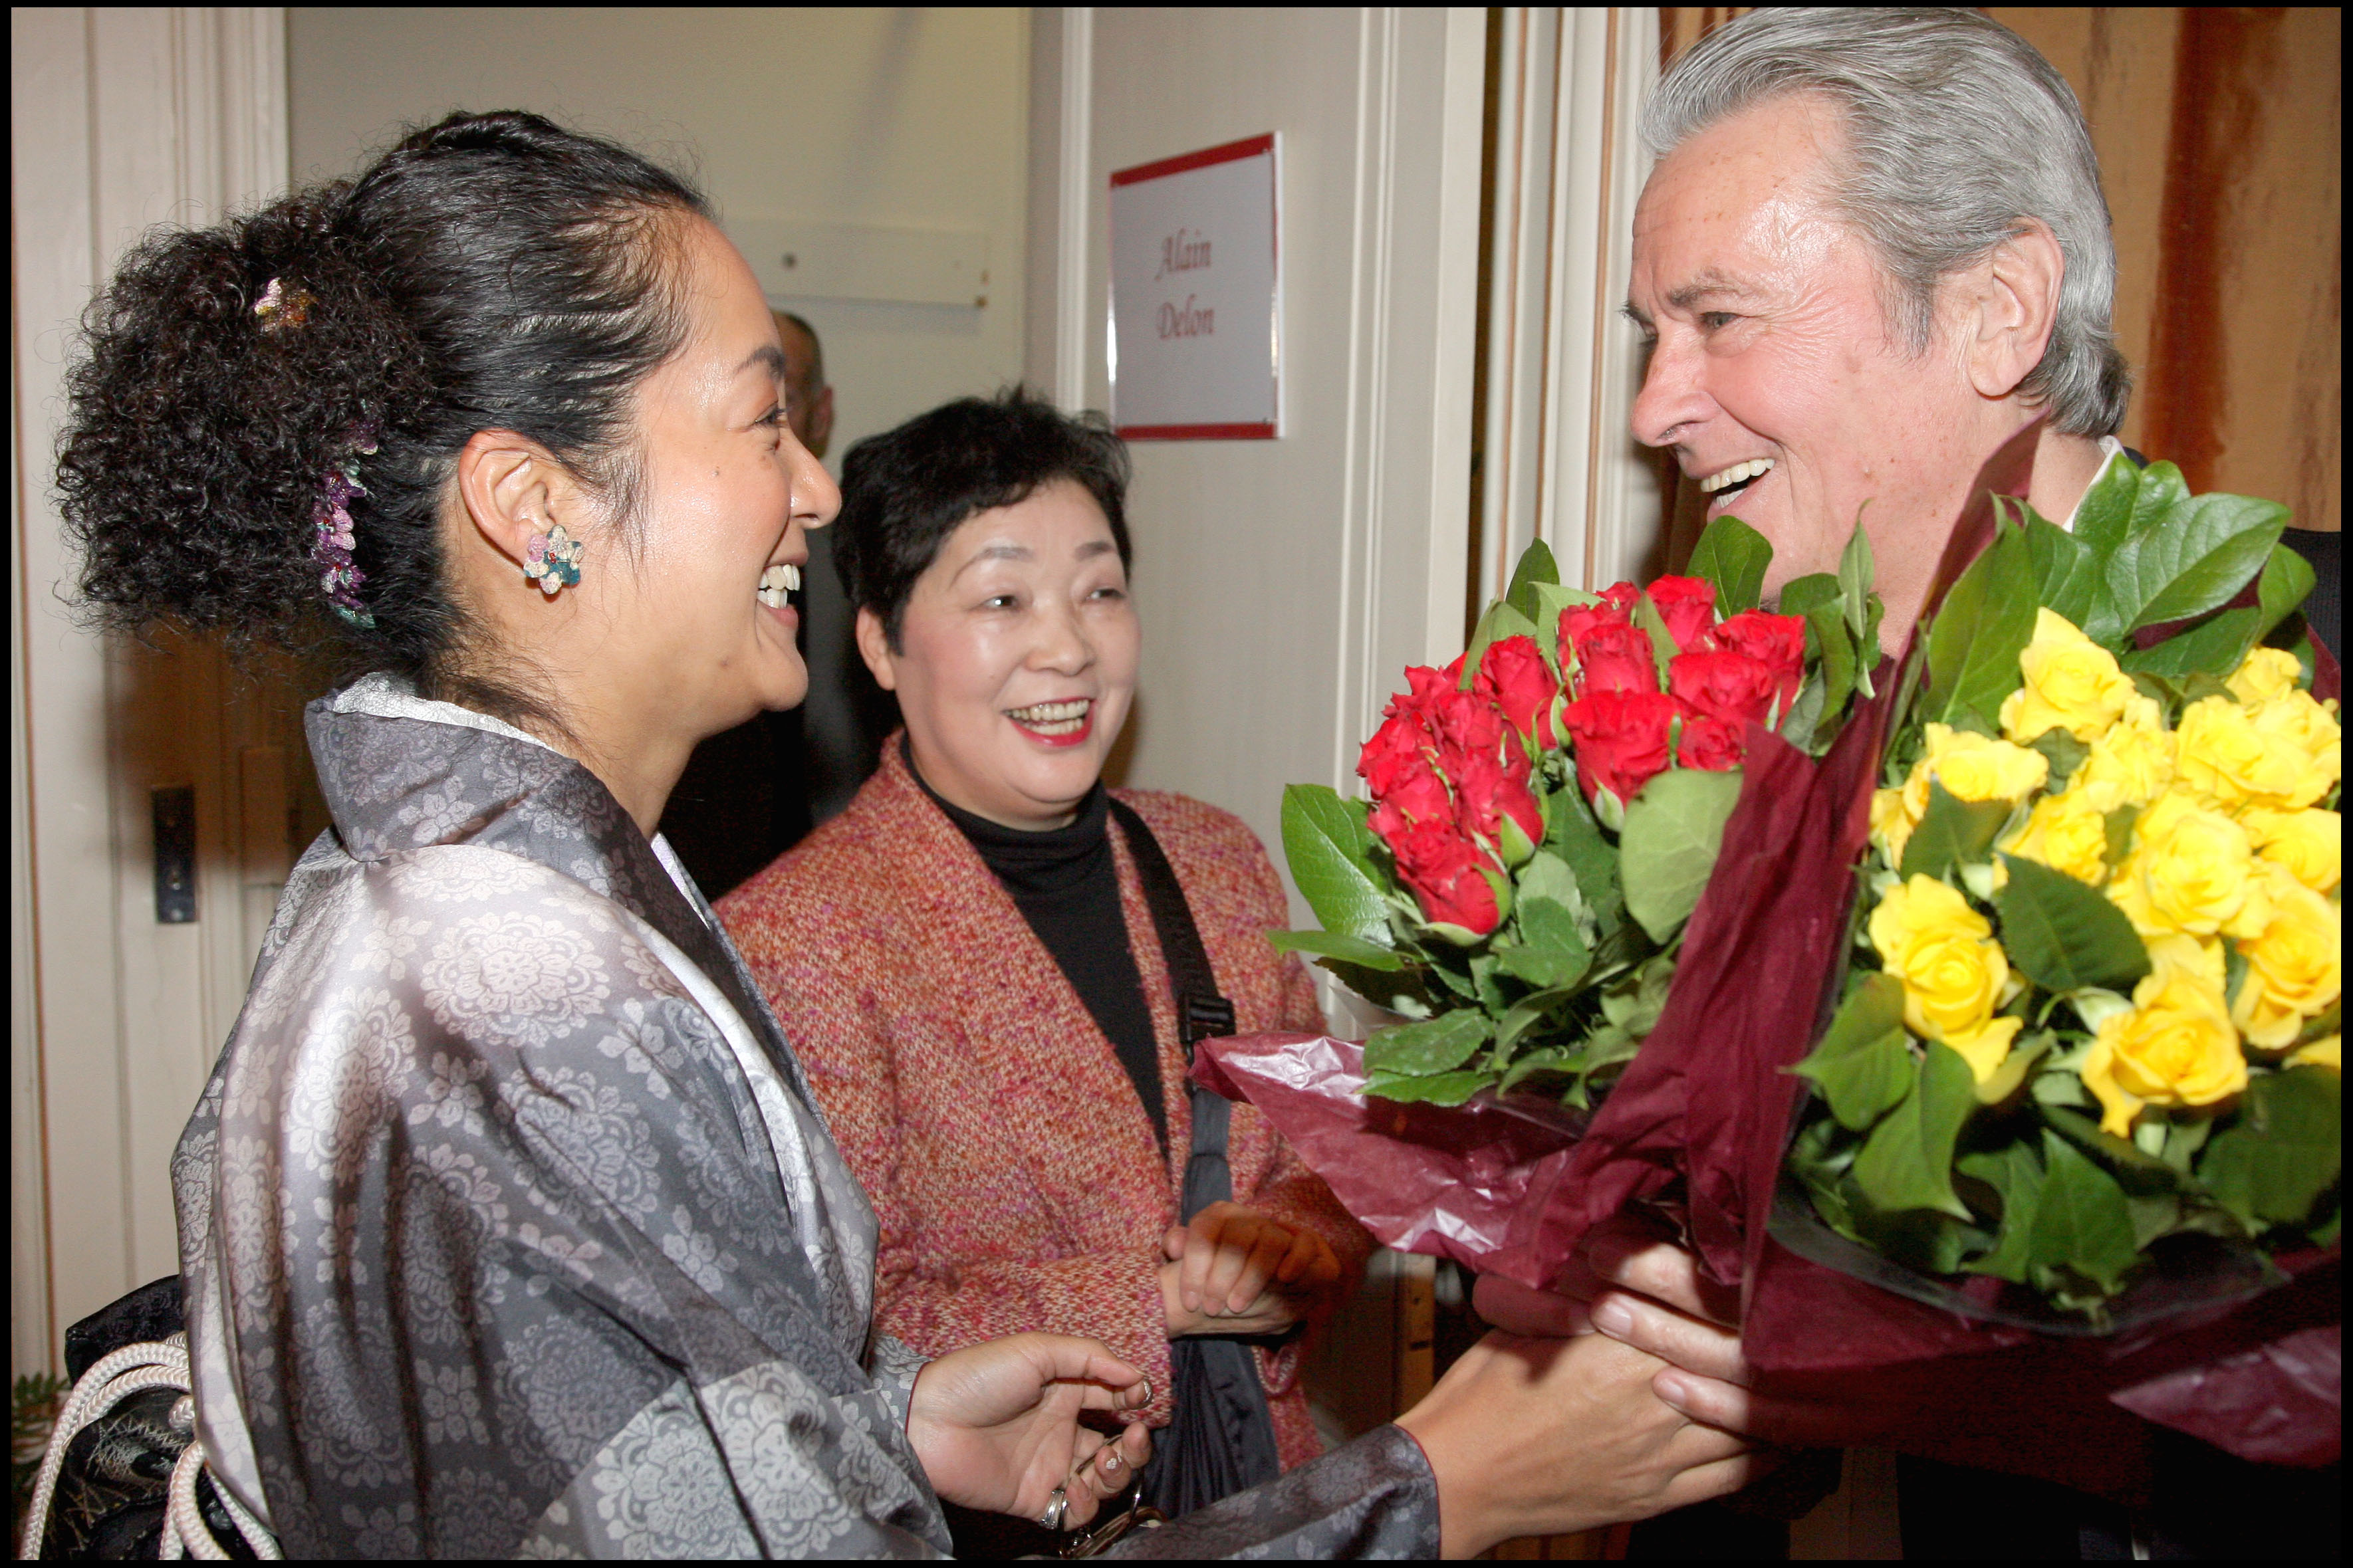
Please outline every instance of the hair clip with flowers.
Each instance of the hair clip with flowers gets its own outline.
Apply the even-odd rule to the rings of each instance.
[[[309,310],[314,301],[312,296],[298,287],[290,291],[286,290],[280,278],[271,278],[253,309],[253,313],[260,320],[264,331],[300,327],[305,324]]]
[[[328,473],[314,506],[312,560],[322,570],[322,584],[333,612],[352,626],[370,630],[375,623],[356,592],[367,576],[356,567],[352,552],[355,543],[350,503],[366,492],[357,480],[357,458],[378,450],[377,429],[371,421],[353,428],[352,453]]]

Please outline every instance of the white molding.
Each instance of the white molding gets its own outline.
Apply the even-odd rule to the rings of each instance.
[[[1060,132],[1058,153],[1053,392],[1057,405],[1067,412],[1081,412],[1088,404],[1091,342],[1088,280],[1092,206],[1092,160],[1093,7],[1066,7],[1061,10],[1059,102]]]
[[[1500,595],[1520,553],[1539,536],[1556,552],[1565,581],[1594,587],[1638,574],[1661,523],[1654,479],[1626,428],[1641,371],[1639,338],[1620,312],[1630,267],[1631,216],[1647,167],[1636,134],[1641,100],[1656,76],[1657,14],[1654,8],[1507,8],[1502,12],[1494,234],[1493,238],[1479,584],[1483,597]]]
[[[1476,324],[1485,19],[1480,8],[1367,8],[1360,14],[1352,310],[1340,592],[1339,690],[1334,706],[1330,783],[1352,795],[1356,755],[1407,665],[1446,661],[1461,650],[1462,591],[1469,565],[1468,493]]]
[[[20,1131],[12,1157],[12,1367],[55,1366],[61,1326],[176,1261],[167,1157],[242,995],[248,964],[229,787],[235,751],[264,725],[211,646],[114,647],[78,626],[61,595],[75,575],[51,495],[51,464],[63,403],[61,380],[74,321],[124,247],[158,222],[196,223],[283,187],[288,173],[282,16],[279,9],[58,9],[12,12],[12,216],[15,238],[11,545],[17,634],[12,647],[12,1119]],[[153,921],[146,790],[164,782],[198,786],[201,920],[195,926],[161,927]]]

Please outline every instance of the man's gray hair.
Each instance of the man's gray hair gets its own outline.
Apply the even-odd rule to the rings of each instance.
[[[2031,217],[2050,226],[2063,254],[2064,272],[2051,340],[2021,389],[2052,411],[2053,429],[2087,437],[2112,434],[2124,420],[2130,377],[2111,330],[2116,266],[2111,225],[2088,129],[2075,96],[2062,75],[2019,35],[1972,10],[1778,8],[1755,11],[1715,31],[1672,65],[1644,110],[1642,141],[1660,158],[1697,132],[1747,108],[1789,94],[1820,93],[1841,110],[1848,136],[1835,196],[1847,219],[1873,242],[1890,284],[1885,303],[1891,323],[1915,353],[1927,347],[1941,279],[1980,260]]]

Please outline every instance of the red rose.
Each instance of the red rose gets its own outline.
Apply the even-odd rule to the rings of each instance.
[[[1740,767],[1745,758],[1742,727],[1705,714],[1692,714],[1683,720],[1677,752],[1677,761],[1682,767],[1703,771],[1729,771]]]
[[[1630,616],[1635,605],[1641,595],[1641,590],[1631,582],[1620,582],[1602,591],[1599,596],[1602,604],[1623,616]]]
[[[1511,730],[1493,700],[1474,690],[1450,692],[1446,704],[1437,716],[1437,739],[1440,765],[1450,779],[1457,779],[1464,767],[1477,759],[1500,759],[1509,742]]]
[[[1397,704],[1392,701],[1391,713],[1361,749],[1357,772],[1377,801],[1389,795],[1406,773],[1426,763],[1423,756],[1424,732],[1414,716],[1396,713]]]
[[[1678,649],[1690,650],[1696,639],[1710,629],[1715,620],[1713,584],[1705,579],[1671,576],[1659,579],[1651,585],[1647,592]]]
[[[1781,712],[1787,714],[1804,681],[1805,620],[1801,617],[1753,610],[1728,618],[1713,627],[1702,640],[1704,649],[1740,653],[1761,661],[1773,675]]]
[[[1563,719],[1574,748],[1580,785],[1589,802],[1600,789],[1607,788],[1622,803],[1631,801],[1649,779],[1668,767],[1670,726],[1685,710],[1674,698],[1659,692],[1602,691],[1583,697],[1566,707]]]
[[[1577,670],[1574,691],[1580,698],[1605,692],[1657,693],[1660,689],[1654,646],[1649,635],[1624,619],[1594,625],[1575,645]]]
[[[1515,636],[1496,640],[1485,652],[1473,684],[1473,692],[1491,700],[1515,731],[1543,747],[1554,745],[1550,713],[1559,685],[1533,637]]]
[[[1544,841],[1544,828],[1541,809],[1528,786],[1530,766],[1527,758],[1514,748],[1512,754],[1501,760],[1490,757],[1466,759],[1452,777],[1456,791],[1456,823],[1464,831],[1503,853],[1502,823],[1508,819],[1516,825],[1530,847]]]
[[[1774,671],[1762,661],[1743,653],[1703,650],[1679,654],[1669,663],[1669,691],[1698,713],[1720,720],[1738,730],[1752,721],[1764,722],[1778,693]]]
[[[1410,826],[1392,844],[1399,877],[1414,893],[1427,921],[1451,923],[1482,936],[1493,931],[1502,917],[1494,889],[1486,877],[1487,859],[1450,824],[1430,823]]]

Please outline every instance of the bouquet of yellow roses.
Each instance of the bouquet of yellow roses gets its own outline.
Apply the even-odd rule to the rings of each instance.
[[[2085,500],[2071,534],[2021,509],[1947,593],[1901,675],[1837,1007],[1797,1072],[1814,1090],[1799,1110],[1748,1326],[1764,1364],[1794,1363],[1844,1305],[1873,1331],[1814,1360],[1849,1366],[1999,1348],[2042,1335],[2082,1340],[2111,1366],[2142,1358],[2109,1397],[2251,1457],[2316,1462],[2336,1453],[2341,1075],[2341,736],[2335,665],[2294,615],[2313,583],[2311,569],[2278,542],[2284,510],[2237,496],[2190,497],[2171,466],[2116,464]],[[1825,1269],[1911,1302],[1834,1284]]]

